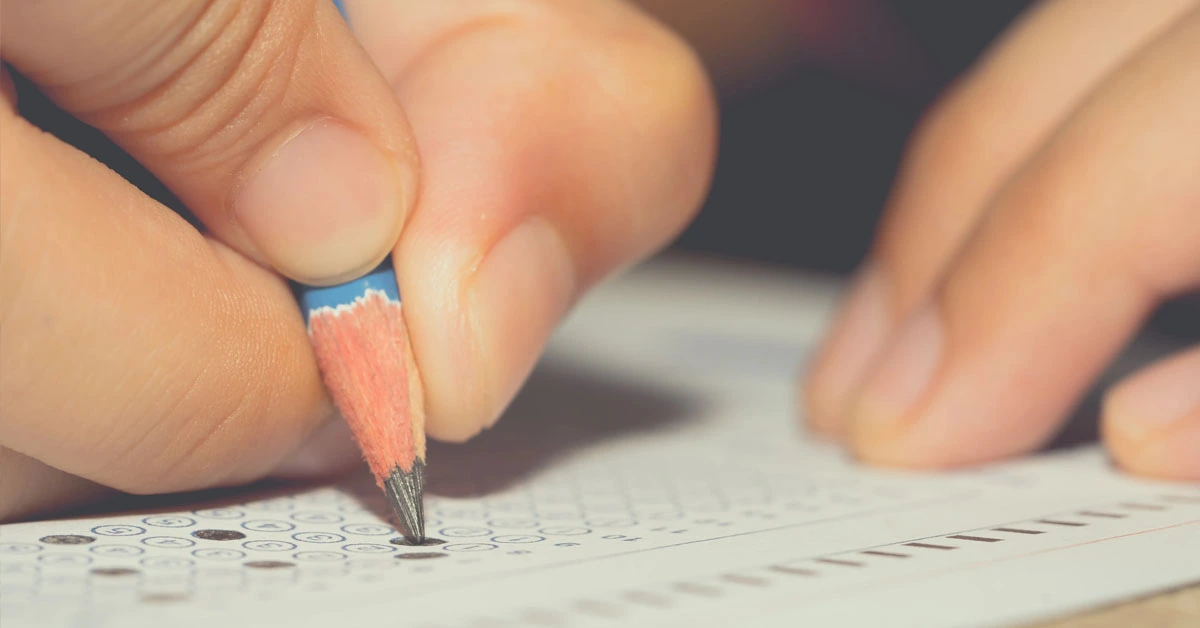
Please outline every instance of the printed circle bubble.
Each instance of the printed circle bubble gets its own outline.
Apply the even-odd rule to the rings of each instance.
[[[191,559],[186,557],[168,556],[152,556],[143,558],[138,562],[147,568],[158,569],[189,569],[195,562]]]
[[[394,528],[381,524],[349,524],[341,527],[341,530],[350,534],[365,536],[379,536],[388,535],[394,533]]]
[[[261,551],[286,551],[296,549],[296,544],[286,542],[286,540],[248,540],[240,545],[248,550]]]
[[[199,558],[210,560],[237,560],[245,557],[245,553],[239,550],[228,548],[202,548],[193,551],[192,554]]]
[[[42,550],[41,546],[34,543],[23,543],[17,542],[15,543],[0,543],[0,555],[14,555],[35,553]]]
[[[194,511],[193,514],[205,518],[226,520],[243,518],[245,514],[242,510],[229,508],[214,508]]]
[[[494,519],[487,521],[488,525],[494,528],[536,528],[539,524],[538,520],[529,518],[521,519],[513,518],[515,519]]]
[[[458,538],[469,537],[479,537],[492,535],[493,531],[487,528],[467,526],[444,527],[441,531],[442,536]]]
[[[436,516],[452,519],[477,519],[481,518],[485,515],[484,511],[476,509],[439,509],[435,511]]]
[[[94,537],[79,535],[48,535],[38,539],[43,543],[54,545],[78,545],[91,543],[95,541]]]
[[[195,545],[195,542],[189,539],[177,537],[154,536],[156,537],[148,537],[140,540],[143,544],[154,547],[171,549],[186,548]]]
[[[98,545],[90,548],[90,551],[97,555],[109,557],[126,557],[135,556],[143,554],[145,550],[140,547],[128,545]]]
[[[543,514],[539,517],[548,521],[571,520],[577,520],[580,516],[580,511],[552,511]]]
[[[239,531],[232,530],[212,529],[204,529],[194,531],[190,534],[194,537],[206,540],[219,541],[225,541],[240,540],[246,538],[245,534]]]
[[[349,552],[369,554],[374,553],[389,553],[395,550],[393,546],[378,544],[356,543],[342,546],[342,549]]]
[[[456,552],[472,552],[487,551],[497,549],[498,545],[487,543],[456,543],[444,545],[442,548],[447,551]]]
[[[568,536],[585,535],[592,532],[589,528],[577,526],[551,526],[542,528],[538,531],[543,534],[558,536]]]
[[[244,522],[240,525],[246,529],[259,532],[286,532],[294,529],[295,525],[286,521],[270,520],[253,520]]]
[[[196,521],[190,517],[176,516],[152,516],[142,519],[142,522],[150,526],[170,528],[181,528],[195,525]]]
[[[291,515],[291,519],[298,522],[316,524],[329,524],[340,523],[345,520],[342,516],[334,513],[320,512],[296,512]]]
[[[630,519],[606,518],[585,519],[584,523],[591,527],[608,528],[623,528],[637,526],[637,521]]]
[[[125,536],[136,536],[146,533],[146,529],[136,525],[121,524],[119,525],[102,525],[91,528],[91,531],[97,535],[122,537]]]
[[[302,551],[292,555],[295,559],[308,562],[332,562],[345,560],[345,557],[342,553],[331,551]]]
[[[497,543],[514,544],[521,544],[534,543],[545,540],[544,537],[536,535],[499,535],[491,538],[492,541]]]
[[[292,535],[292,538],[302,542],[323,544],[344,542],[346,538],[340,534],[321,532],[300,532]]]
[[[48,566],[81,566],[91,563],[92,557],[86,554],[57,554],[51,553],[49,554],[43,554],[39,556],[39,562]]]

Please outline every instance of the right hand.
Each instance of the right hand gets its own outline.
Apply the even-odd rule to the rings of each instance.
[[[313,435],[339,423],[321,384],[299,310],[284,278],[319,284],[353,278],[393,251],[415,354],[426,389],[428,435],[435,439],[464,440],[495,421],[525,379],[553,328],[580,295],[604,276],[659,249],[685,224],[705,194],[715,151],[715,105],[701,66],[682,41],[624,3],[545,0],[458,2],[348,0],[353,36],[329,0],[227,1],[88,0],[65,12],[52,3],[4,2],[2,56],[64,109],[102,131],[162,180],[204,223],[207,233],[199,232],[107,168],[20,117],[10,88],[0,109],[0,464],[0,521],[40,514],[93,499],[109,489],[155,494],[244,483],[278,472],[290,453],[291,473],[328,473],[359,459],[344,431],[327,441]],[[297,452],[311,439],[334,444]]]

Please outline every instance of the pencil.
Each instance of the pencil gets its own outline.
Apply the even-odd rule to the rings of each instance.
[[[412,544],[424,543],[424,480],[426,448],[422,389],[404,321],[397,280],[390,255],[374,270],[358,279],[330,287],[297,286],[310,338],[323,381],[336,406],[352,432],[378,487],[383,491],[397,517],[404,537]]]

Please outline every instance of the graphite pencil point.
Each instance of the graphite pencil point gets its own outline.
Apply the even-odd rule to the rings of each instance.
[[[339,411],[351,429],[376,482],[399,517],[403,535],[410,541],[424,541],[423,493],[426,444],[424,429],[423,393],[405,323],[396,277],[389,258],[368,275],[341,285],[320,288],[306,287],[301,294],[310,338],[323,380]]]
[[[394,467],[384,482],[386,496],[400,523],[401,533],[410,544],[421,545],[425,540],[423,504],[424,480],[424,464],[418,459],[409,472],[405,472],[398,466]]]

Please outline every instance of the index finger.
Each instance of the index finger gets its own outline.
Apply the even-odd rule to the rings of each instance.
[[[369,271],[391,251],[418,193],[418,159],[406,117],[388,85],[329,0],[280,0],[272,2],[229,0],[88,0],[74,3],[4,2],[3,57],[67,111],[106,134],[166,184],[215,236],[243,254],[299,282],[326,285],[348,280]]]

